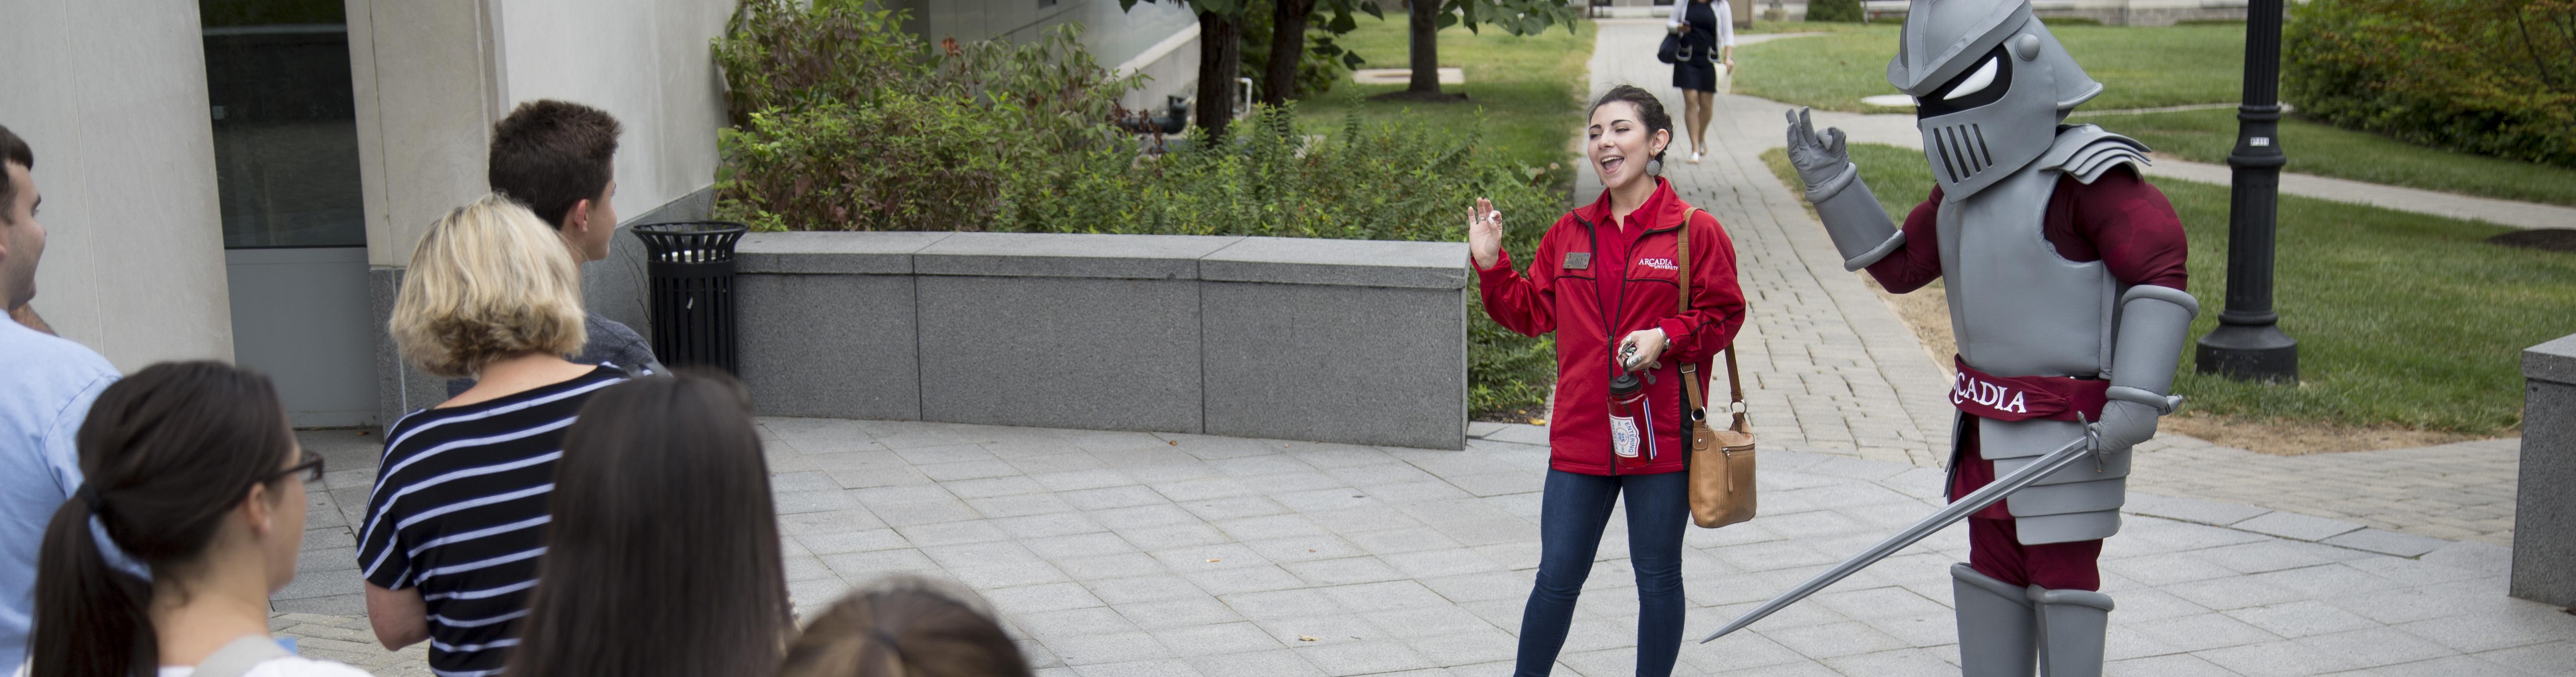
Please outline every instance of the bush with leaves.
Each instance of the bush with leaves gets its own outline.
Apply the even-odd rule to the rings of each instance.
[[[1510,219],[1505,246],[1528,252],[1565,205],[1548,188],[1541,170],[1502,163],[1480,144],[1479,129],[1443,130],[1413,119],[1368,125],[1351,116],[1337,133],[1316,137],[1300,133],[1293,106],[1260,107],[1233,127],[1228,142],[1190,146],[1148,160],[1115,150],[1071,157],[1064,172],[1022,175],[1008,185],[1008,215],[988,229],[1030,232],[1231,235],[1448,242],[1463,242],[1466,208],[1478,196],[1490,197]],[[1487,320],[1474,294],[1469,294],[1471,411],[1487,413],[1533,407],[1543,402],[1556,372],[1552,339],[1519,336]]]
[[[944,230],[988,221],[996,211],[1006,176],[1039,162],[1036,150],[1020,144],[995,143],[995,139],[1015,132],[987,111],[957,97],[890,94],[868,107],[829,102],[793,111],[756,111],[745,128],[718,131],[728,161],[718,172],[719,218],[742,221],[756,230]]]
[[[1862,0],[1810,0],[1807,4],[1806,21],[1815,22],[1861,22],[1865,19]]]
[[[951,98],[972,102],[1016,129],[1018,138],[1002,142],[1032,142],[1051,150],[1098,144],[1108,138],[1105,125],[1118,111],[1117,100],[1143,84],[1141,76],[1115,76],[1095,61],[1079,42],[1080,25],[1068,24],[1048,29],[1032,42],[943,40],[935,49],[901,28],[906,12],[874,9],[863,0],[817,0],[809,6],[799,0],[748,0],[730,22],[726,35],[714,40],[715,55],[728,88],[730,121],[747,127],[754,112],[797,111],[834,103],[864,108],[892,97]]]
[[[1446,131],[1418,121],[1367,126],[1352,116],[1338,133],[1315,138],[1299,131],[1293,107],[1260,108],[1223,138],[1148,157],[1105,124],[1133,80],[1111,77],[1062,30],[1026,46],[994,41],[926,47],[900,30],[901,14],[867,9],[854,0],[819,0],[809,9],[785,0],[752,0],[716,49],[735,100],[736,128],[721,131],[716,217],[746,222],[758,230],[978,230],[1036,232],[1233,235],[1463,242],[1466,206],[1486,195],[1515,220],[1505,242],[1526,252],[1563,205],[1536,169],[1518,167],[1481,148],[1476,130]],[[1551,341],[1523,337],[1479,319],[1470,323],[1470,405],[1478,413],[1530,408],[1543,401],[1555,374]],[[1485,315],[1471,293],[1465,300],[1472,318]]]
[[[2409,142],[2496,157],[2576,167],[2576,0],[2342,0],[2297,4],[2283,33],[2283,95],[2302,115],[2340,126],[2384,134]]]

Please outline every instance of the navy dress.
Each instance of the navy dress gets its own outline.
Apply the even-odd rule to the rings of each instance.
[[[1715,63],[1718,21],[1713,2],[1695,2],[1691,0],[1676,0],[1688,3],[1685,13],[1685,31],[1681,38],[1684,48],[1695,58],[1674,64],[1673,85],[1681,90],[1716,92],[1717,76]]]

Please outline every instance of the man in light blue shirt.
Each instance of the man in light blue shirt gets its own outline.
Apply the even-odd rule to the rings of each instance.
[[[0,321],[0,672],[11,670],[24,660],[41,542],[50,520],[83,480],[74,438],[97,395],[119,375],[103,357],[80,345],[13,321]],[[22,139],[0,125],[0,171],[5,171],[6,184],[0,184],[0,306],[9,309],[13,318],[33,318],[26,306],[35,294],[34,276],[45,242],[45,229],[35,218],[40,198],[32,178],[33,153]]]

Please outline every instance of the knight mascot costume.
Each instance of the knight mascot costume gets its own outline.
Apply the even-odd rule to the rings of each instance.
[[[1848,159],[1840,129],[1816,134],[1803,111],[1791,112],[1788,153],[1848,270],[1867,270],[1891,292],[1904,293],[1943,278],[1958,352],[1949,496],[1954,502],[2059,450],[2083,451],[1988,504],[1970,511],[1971,562],[1951,566],[1962,669],[1968,677],[2099,676],[2111,597],[2101,593],[2097,562],[2104,539],[2118,532],[2131,446],[2147,440],[2181,401],[2169,393],[2196,302],[2185,290],[2185,235],[2166,197],[2139,177],[2146,147],[2095,126],[2062,123],[2072,109],[2102,92],[2022,0],[1914,0],[1886,76],[1895,87],[1915,98],[1924,151],[1937,185],[1897,228]]]

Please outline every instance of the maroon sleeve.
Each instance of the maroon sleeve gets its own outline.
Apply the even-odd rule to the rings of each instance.
[[[2188,250],[2185,232],[2166,196],[2131,169],[2122,167],[2108,172],[2089,185],[2068,179],[2062,183],[2060,194],[2075,187],[2070,224],[2074,237],[2088,243],[2118,281],[2127,285],[2156,285],[2187,291],[2186,259]],[[2050,224],[2051,240],[2061,242],[2056,222]],[[2071,243],[2061,243],[2059,248],[2063,254]],[[2059,211],[2051,208],[2052,223]]]
[[[1529,336],[1539,336],[1555,330],[1555,295],[1554,282],[1558,274],[1559,231],[1567,219],[1562,217],[1542,238],[1526,275],[1515,272],[1507,249],[1499,252],[1494,267],[1477,268],[1471,258],[1468,263],[1478,276],[1479,288],[1484,307],[1490,318],[1507,329]]]
[[[1943,191],[1936,184],[1928,198],[1910,211],[1901,227],[1906,243],[1865,268],[1890,293],[1906,293],[1923,287],[1941,276],[1936,226],[1938,206],[1943,198]]]

